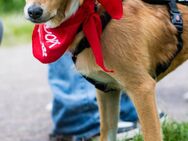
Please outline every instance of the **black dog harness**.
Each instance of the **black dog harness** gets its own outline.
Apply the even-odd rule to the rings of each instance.
[[[188,4],[188,1],[180,0],[150,0],[150,3],[155,4],[166,4],[168,5],[171,18],[171,20],[172,24],[176,27],[177,31],[177,41],[178,39],[177,49],[176,51],[170,59],[166,62],[162,64],[158,64],[156,68],[155,76],[151,76],[154,78],[155,78],[161,74],[162,73],[166,71],[171,64],[174,59],[177,55],[182,49],[183,48],[183,44],[182,35],[181,37],[183,30],[183,23],[182,16],[177,7],[177,6],[176,2],[184,4]]]
[[[74,63],[76,63],[77,57],[83,50],[90,47],[90,45],[86,37],[83,37],[76,48],[72,54],[74,56],[72,58]],[[104,30],[106,26],[110,21],[111,20],[111,16],[106,12],[104,12],[104,14],[100,16],[101,21],[102,25],[102,29]],[[80,28],[78,32],[79,32],[83,29]]]
[[[154,79],[162,73],[166,71],[171,64],[173,60],[182,49],[183,47],[183,41],[181,36],[183,31],[183,23],[182,16],[177,7],[177,2],[180,3],[188,5],[188,0],[145,0],[145,2],[152,4],[164,4],[168,5],[169,9],[170,17],[171,15],[171,20],[172,24],[176,27],[177,31],[177,41],[178,39],[177,49],[172,58],[171,58],[166,62],[162,64],[158,64],[156,70],[155,76],[152,76]],[[72,58],[74,62],[75,63],[76,63],[77,57],[83,50],[90,47],[89,43],[86,38],[87,37],[83,37],[81,40],[73,53],[73,57]],[[106,83],[101,82],[97,81],[96,80],[86,76],[82,76],[91,83],[98,89],[105,92],[114,91],[115,89],[108,88]],[[106,12],[104,14],[100,16],[102,25],[102,29],[104,30],[106,26],[110,21],[111,19],[110,15]],[[82,31],[81,30],[81,28],[80,28],[78,32]]]

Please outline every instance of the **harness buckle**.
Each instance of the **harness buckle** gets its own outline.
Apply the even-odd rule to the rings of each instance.
[[[177,28],[179,34],[180,32],[180,35],[183,31],[183,22],[181,13],[178,11],[174,11],[170,10],[171,20],[171,21],[176,28]]]

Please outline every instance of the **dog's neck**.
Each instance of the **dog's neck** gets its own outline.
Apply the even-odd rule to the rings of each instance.
[[[72,43],[70,45],[68,49],[71,53],[74,53],[78,45],[82,38],[84,38],[84,34],[83,31],[80,31],[76,36]],[[105,12],[105,10],[98,2],[97,5],[97,12],[100,16],[101,15]],[[83,1],[79,3],[82,5],[82,4],[84,0],[81,0],[79,1]]]
[[[84,36],[84,33],[82,31],[78,33],[73,41],[70,45],[68,49],[73,55],[79,43]]]
[[[55,18],[47,22],[46,25],[47,27],[52,28],[58,27],[59,25],[68,19],[77,11],[79,7],[82,3],[82,1],[74,0],[67,0],[67,5],[66,3],[65,7],[63,7],[57,11],[57,15],[56,17],[58,18]]]

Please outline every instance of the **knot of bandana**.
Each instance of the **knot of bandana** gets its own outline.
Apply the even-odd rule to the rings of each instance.
[[[95,3],[94,0],[85,0],[84,4],[82,5],[74,15],[60,25],[59,27],[55,28],[48,28],[44,25],[46,24],[35,25],[33,32],[32,41],[32,45],[33,53],[36,58],[43,63],[51,63],[55,61],[61,57],[67,49],[74,39],[80,26],[82,25],[83,31],[88,41],[89,42],[95,58],[96,63],[105,71],[108,72],[112,72],[112,70],[108,70],[104,65],[104,64],[100,41],[100,36],[102,32],[102,27],[100,19],[100,17],[94,10]],[[115,14],[112,16],[117,15],[114,17],[119,18],[120,14]],[[116,0],[111,0],[114,1],[118,1]],[[108,10],[112,10],[110,9],[108,8]],[[121,13],[121,9],[120,12],[118,13]],[[121,6],[120,9],[122,8]]]

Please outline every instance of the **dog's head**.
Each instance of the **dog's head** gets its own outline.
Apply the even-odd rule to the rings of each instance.
[[[77,11],[79,7],[83,2],[85,0],[26,0],[26,4],[24,10],[25,15],[26,19],[27,19],[34,23],[45,23],[50,27],[55,27],[59,25],[64,21],[67,19]]]

